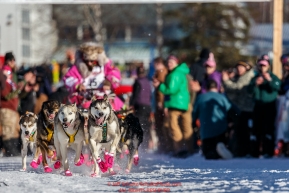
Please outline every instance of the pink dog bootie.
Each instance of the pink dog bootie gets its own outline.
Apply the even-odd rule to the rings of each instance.
[[[129,150],[127,149],[123,152],[127,155],[129,154]]]
[[[66,170],[65,172],[65,176],[72,176],[72,172],[71,174],[70,170]]]
[[[134,165],[137,166],[139,163],[139,159],[138,155],[134,155],[133,157],[134,161]]]
[[[59,169],[61,167],[61,163],[60,160],[57,160],[54,164],[54,168],[57,169]]]
[[[44,172],[47,173],[51,173],[52,171],[52,170],[49,166],[45,166],[44,168]]]
[[[81,166],[84,162],[84,157],[82,153],[81,153],[79,161],[76,163],[74,164],[77,166]]]
[[[56,153],[56,151],[53,151],[53,155],[51,156],[47,156],[47,157],[52,159],[53,158],[57,156]]]
[[[108,169],[108,167],[106,163],[104,162],[99,158],[98,157],[97,162],[99,167],[102,172],[105,173]]]
[[[42,161],[42,154],[40,154],[37,160],[37,164],[40,165]]]
[[[105,152],[104,158],[106,163],[108,167],[108,168],[112,168],[114,163],[114,154],[112,153]]]
[[[30,164],[31,167],[35,169],[38,168],[39,164],[34,160],[32,160]]]

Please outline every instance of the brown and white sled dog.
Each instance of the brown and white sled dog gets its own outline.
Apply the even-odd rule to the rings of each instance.
[[[99,169],[103,172],[105,172],[109,169],[110,174],[115,174],[112,168],[114,163],[114,157],[116,153],[116,149],[120,139],[121,135],[120,136],[119,124],[118,119],[113,111],[111,106],[109,102],[110,96],[104,95],[103,99],[93,99],[88,111],[89,113],[88,127],[89,135],[90,139],[89,140],[92,156],[94,163],[93,172],[92,176],[100,176]],[[100,157],[101,149],[106,147],[106,151],[104,157],[104,162]]]
[[[37,124],[37,149],[40,149],[42,154],[42,162],[44,169],[45,172],[48,173],[52,172],[52,168],[49,167],[47,162],[46,155],[54,161],[56,161],[56,152],[54,146],[53,133],[54,135],[54,119],[57,114],[60,107],[60,103],[58,101],[54,100],[50,100],[43,103],[41,111],[39,114]],[[35,153],[34,160],[37,155]]]
[[[37,125],[37,121],[38,119],[37,115],[31,112],[26,112],[25,114],[20,117],[20,121],[19,122],[21,130],[21,135],[22,145],[21,149],[22,161],[22,170],[20,171],[25,171],[26,169],[26,161],[28,149],[28,145],[35,155],[36,147]],[[34,160],[29,164],[33,167],[34,163],[35,164],[39,165],[41,161],[39,160]]]
[[[69,166],[67,156],[67,151],[70,146],[74,151],[75,149],[76,155],[74,161],[75,165],[78,166],[82,165],[84,161],[84,158],[81,152],[84,140],[84,126],[85,120],[78,111],[76,104],[69,105],[62,105],[54,121],[54,144],[56,149],[57,155],[57,160],[54,165],[54,169],[59,169],[63,165],[66,176],[71,176],[72,174],[69,169]]]

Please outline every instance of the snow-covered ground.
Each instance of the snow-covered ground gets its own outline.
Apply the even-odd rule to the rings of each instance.
[[[121,191],[134,192],[156,191],[161,190],[175,192],[289,192],[289,159],[282,158],[264,159],[236,159],[225,161],[221,160],[213,161],[208,161],[199,155],[195,155],[185,159],[176,159],[164,155],[146,154],[141,154],[140,163],[138,167],[133,167],[131,174],[119,174],[112,176],[105,175],[101,178],[93,178],[89,176],[90,170],[87,166],[81,166],[77,168],[71,165],[71,169],[73,173],[73,177],[66,177],[60,174],[59,171],[55,171],[51,174],[44,174],[41,167],[37,170],[28,169],[28,172],[20,172],[21,164],[21,157],[11,158],[0,158],[0,193],[37,192],[45,192],[49,193],[60,192],[117,192]]]

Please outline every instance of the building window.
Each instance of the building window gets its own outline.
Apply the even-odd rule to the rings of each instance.
[[[22,45],[22,56],[25,57],[30,57],[30,46],[28,45]]]
[[[29,10],[22,10],[22,22],[25,23],[30,23],[30,14]]]
[[[28,28],[22,28],[22,39],[25,40],[30,40],[30,29]]]

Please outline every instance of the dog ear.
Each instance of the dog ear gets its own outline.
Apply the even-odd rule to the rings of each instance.
[[[104,101],[108,101],[108,96],[105,94],[103,98]]]
[[[34,113],[34,117],[37,121],[38,120],[38,116],[35,114]]]
[[[72,107],[76,107],[76,103],[74,103],[73,102]]]
[[[93,102],[97,100],[96,96],[93,96],[91,100]]]
[[[26,115],[21,115],[19,121],[19,125],[23,124],[22,123],[22,118]]]

